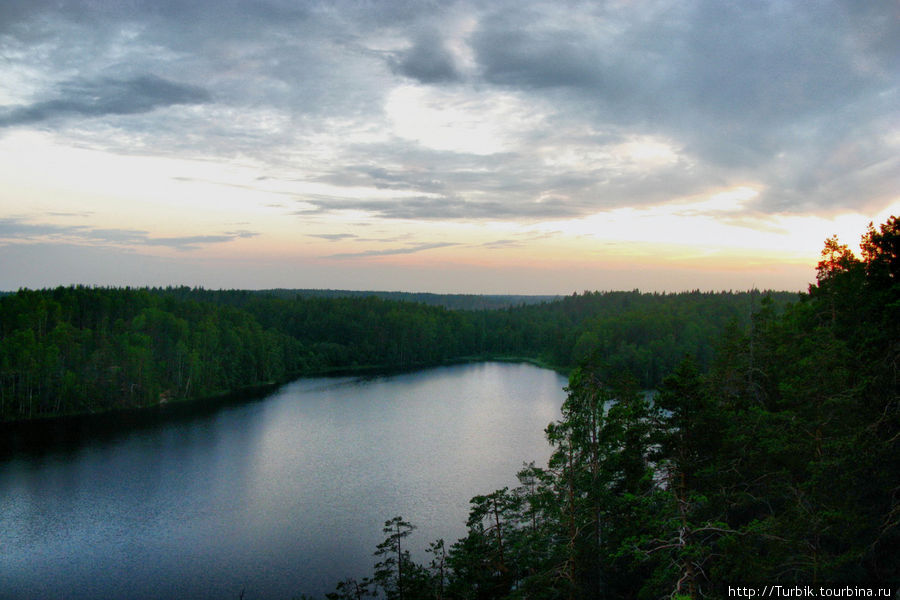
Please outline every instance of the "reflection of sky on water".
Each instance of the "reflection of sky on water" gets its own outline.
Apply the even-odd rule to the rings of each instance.
[[[558,416],[565,381],[554,373],[529,366],[492,363],[452,367],[386,377],[301,380],[283,387],[268,399],[134,428],[124,435],[100,435],[0,462],[0,578],[4,579],[0,596],[81,598],[230,597],[245,589],[262,598],[328,592],[341,577],[369,575],[383,522],[399,513],[419,527],[410,542],[419,553],[438,536],[451,541],[463,533],[469,497],[515,483],[515,471],[527,460],[545,461],[550,451],[543,439],[543,427]]]

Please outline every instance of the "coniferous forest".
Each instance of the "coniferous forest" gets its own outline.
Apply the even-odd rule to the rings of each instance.
[[[589,355],[600,355],[613,369],[631,371],[645,389],[657,385],[685,354],[695,355],[704,367],[709,365],[716,339],[731,327],[744,328],[752,311],[762,306],[763,294],[752,292],[645,294],[638,292],[588,292],[538,304],[464,310],[370,296],[323,297],[297,292],[214,291],[182,287],[158,289],[62,287],[48,290],[23,290],[0,298],[0,419],[15,420],[149,406],[167,402],[204,397],[309,375],[350,371],[417,368],[453,361],[492,358],[530,359],[566,371]],[[774,293],[769,296],[778,307],[795,298],[796,294]]]
[[[486,310],[458,309],[373,297],[316,297],[278,293],[189,289],[117,289],[74,287],[9,294],[0,298],[0,415],[9,420],[137,407],[199,397],[309,374],[368,368],[412,368],[456,360],[508,357],[572,369],[561,419],[547,427],[546,436],[554,451],[548,465],[523,465],[517,489],[501,489],[472,499],[465,537],[454,542],[434,541],[425,557],[411,557],[406,541],[417,526],[397,516],[384,524],[385,541],[373,550],[378,563],[370,578],[342,580],[328,598],[606,598],[627,599],[729,597],[731,587],[746,585],[860,585],[896,589],[900,584],[900,402],[900,220],[893,217],[863,234],[858,256],[834,237],[827,240],[808,294],[588,292],[541,303]]]
[[[449,546],[442,539],[432,544],[425,562],[414,562],[401,543],[415,528],[399,516],[385,523],[385,540],[375,553],[380,559],[372,578],[341,581],[330,599],[359,598],[382,591],[388,598],[687,598],[748,596],[748,586],[783,586],[781,591],[822,589],[847,597],[892,594],[900,585],[900,394],[900,221],[894,217],[863,235],[860,259],[835,238],[827,239],[810,292],[780,311],[772,299],[763,300],[746,328],[728,326],[707,369],[688,353],[651,395],[643,393],[639,374],[611,365],[602,345],[583,359],[571,375],[561,420],[547,426],[546,435],[555,452],[546,468],[527,464],[518,474],[520,486],[472,498],[467,535]]]

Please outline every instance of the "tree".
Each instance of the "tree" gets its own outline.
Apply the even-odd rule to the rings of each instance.
[[[385,522],[383,532],[389,536],[378,545],[374,556],[382,558],[375,566],[374,582],[386,593],[388,599],[404,600],[405,592],[413,592],[420,591],[415,584],[420,584],[419,567],[412,562],[409,551],[403,548],[403,541],[416,527],[410,523],[403,520],[401,516],[397,516]],[[406,598],[413,598],[413,594],[407,594]]]
[[[592,598],[630,584],[630,580],[644,576],[640,569],[616,560],[622,543],[636,534],[631,516],[636,500],[650,491],[653,479],[650,461],[650,404],[638,390],[634,379],[625,373],[610,381],[603,377],[604,367],[589,362],[573,372],[568,388],[568,396],[562,407],[563,419],[547,428],[548,440],[556,449],[550,460],[549,471],[553,474],[559,512],[560,534],[565,541],[564,562],[558,567],[569,598]]]
[[[363,578],[360,582],[353,578],[349,578],[339,582],[336,586],[335,591],[326,594],[326,600],[361,600],[367,597],[374,597],[377,595],[373,581],[368,578]]]
[[[445,592],[445,586],[448,574],[447,558],[447,554],[445,550],[445,544],[443,539],[439,539],[431,543],[426,551],[432,556],[429,566],[429,572],[433,581],[434,597],[437,600],[443,600]]]
[[[653,581],[658,593],[669,592],[676,597],[697,598],[704,595],[710,582],[709,562],[714,552],[714,542],[719,535],[732,532],[724,522],[724,509],[716,500],[722,429],[724,422],[706,390],[695,362],[691,357],[685,357],[675,372],[665,379],[653,402],[658,409],[653,437],[656,442],[654,455],[657,489],[642,502],[644,519],[649,531],[636,541],[645,558],[656,561]]]

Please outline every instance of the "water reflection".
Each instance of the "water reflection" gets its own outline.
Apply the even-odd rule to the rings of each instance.
[[[515,483],[514,472],[527,460],[545,461],[550,452],[542,436],[545,424],[558,417],[565,381],[554,373],[526,365],[488,364],[444,368],[387,377],[300,380],[259,401],[173,414],[130,416],[120,428],[83,422],[45,432],[30,430],[5,442],[6,457],[0,461],[0,575],[4,580],[0,597],[136,598],[181,597],[204,598],[234,597],[244,587],[256,597],[279,598],[330,591],[339,578],[369,574],[383,521],[399,513],[419,526],[411,547],[418,552],[439,536],[451,541],[463,533],[469,497]]]

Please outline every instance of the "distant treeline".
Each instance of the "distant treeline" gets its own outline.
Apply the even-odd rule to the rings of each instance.
[[[75,286],[41,290],[24,290],[0,297],[0,420],[13,420],[146,406],[165,402],[209,396],[300,376],[347,370],[412,368],[459,360],[494,358],[529,359],[566,370],[590,355],[602,357],[611,370],[633,371],[644,388],[658,384],[686,353],[696,357],[702,369],[711,364],[715,342],[728,327],[744,328],[763,300],[762,292],[651,294],[637,292],[587,292],[537,304],[522,302],[499,309],[478,309],[478,296],[449,296],[447,305],[466,304],[467,310],[450,310],[428,294],[429,303],[385,299],[373,294],[311,293],[307,290],[217,291],[184,287],[138,289]],[[769,293],[777,307],[797,297],[794,293]]]
[[[487,310],[504,308],[529,304],[537,304],[557,300],[561,296],[547,295],[505,295],[489,294],[485,295],[469,294],[443,294],[416,292],[382,291],[359,291],[324,289],[292,289],[279,288],[268,290],[263,290],[258,293],[284,298],[307,297],[323,297],[327,298],[348,297],[361,297],[374,296],[387,300],[419,303],[457,310]]]
[[[900,589],[900,250],[900,221],[894,216],[879,228],[870,227],[862,239],[860,259],[834,238],[827,240],[810,292],[780,311],[770,299],[759,302],[749,327],[728,327],[710,367],[704,374],[693,357],[685,357],[649,398],[627,370],[609,370],[603,338],[610,333],[595,321],[581,335],[597,334],[599,340],[570,378],[561,418],[545,430],[554,451],[546,466],[526,465],[518,475],[520,486],[472,497],[466,535],[452,544],[434,541],[419,562],[408,551],[413,525],[397,516],[384,524],[385,541],[374,550],[377,561],[372,577],[342,580],[328,600],[357,600],[374,595],[392,600],[540,599],[545,600],[632,600],[749,597],[895,597]],[[638,295],[637,313],[729,306],[724,297],[685,294],[657,299]],[[612,320],[627,328],[640,319],[621,310]],[[593,304],[591,294],[544,310]]]

